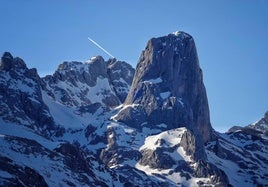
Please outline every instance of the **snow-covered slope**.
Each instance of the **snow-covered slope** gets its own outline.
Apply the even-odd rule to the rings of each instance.
[[[223,170],[227,175],[231,184],[234,186],[242,186],[246,187],[268,185],[268,140],[264,139],[260,136],[253,134],[249,132],[242,131],[238,131],[225,134],[218,134],[219,136],[217,140],[209,143],[206,148],[206,152],[208,157],[209,162],[213,163],[219,168]]]
[[[0,67],[0,186],[125,186],[164,186],[168,187],[183,186],[263,186],[268,185],[268,141],[263,129],[267,124],[267,115],[262,119],[248,127],[222,134],[216,132],[210,127],[208,108],[205,92],[192,38],[184,32],[177,32],[168,36],[150,40],[148,50],[143,52],[136,74],[136,82],[131,85],[134,73],[133,68],[126,63],[113,59],[106,61],[101,57],[95,57],[86,62],[65,62],[60,65],[53,75],[40,78],[35,69],[28,69],[25,63],[20,58],[13,58],[10,53],[4,53]],[[156,60],[150,52],[157,52],[157,58],[163,58],[167,61]],[[156,68],[155,63],[161,66],[163,62],[168,62],[163,69]],[[176,76],[181,80],[177,83],[172,82]],[[130,89],[129,101],[124,102]],[[187,76],[196,74],[192,81]],[[156,46],[162,54],[153,50]],[[151,67],[145,66],[143,62],[149,63]],[[190,48],[184,43],[191,42]],[[183,61],[182,56],[188,57]],[[203,97],[202,102],[197,99]],[[134,87],[138,85],[139,91]],[[145,70],[147,75],[142,74]],[[176,75],[179,71],[181,76]],[[202,93],[197,91],[201,89]]]
[[[114,185],[119,186],[115,181],[119,179],[117,175],[100,164],[91,154],[91,152],[80,148],[78,144],[68,142],[61,140],[50,140],[38,135],[33,131],[25,127],[9,123],[3,122],[1,119],[0,124],[1,131],[0,138],[0,152],[1,150],[0,159],[0,175],[0,185],[3,186],[110,186]],[[78,135],[74,133],[74,137]]]
[[[196,162],[188,155],[186,153],[183,148],[180,144],[183,134],[188,130],[185,128],[178,128],[159,133],[159,134],[149,136],[145,138],[144,144],[140,147],[140,151],[143,155],[140,161],[134,166],[138,169],[144,171],[147,175],[151,175],[169,181],[174,185],[197,186],[198,183],[209,183],[210,178],[199,178],[191,174],[197,166]],[[153,162],[155,158],[158,162]]]

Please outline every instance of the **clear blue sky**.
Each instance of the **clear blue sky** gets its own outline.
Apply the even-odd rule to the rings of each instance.
[[[54,1],[50,0],[43,1],[29,0],[0,0],[0,52],[9,51],[15,56],[23,58],[29,67],[36,67],[40,75],[51,74],[63,60],[73,60],[84,61],[95,55],[103,55],[107,60],[108,56],[87,40],[88,35],[98,42],[119,60],[124,60],[130,63],[135,67],[141,51],[145,46],[148,39],[152,37],[162,36],[177,30],[181,30],[187,32],[193,36],[195,40],[203,73],[209,101],[212,125],[217,131],[224,131],[234,125],[246,125],[262,117],[264,113],[268,108],[268,0],[209,0],[195,1],[187,0],[183,1],[177,0],[137,0],[133,1],[119,0],[110,1],[96,0],[81,1],[61,0]]]

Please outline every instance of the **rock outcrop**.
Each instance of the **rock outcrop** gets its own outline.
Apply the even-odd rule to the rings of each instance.
[[[177,32],[167,36],[156,38],[149,40],[145,49],[142,53],[138,62],[132,85],[124,105],[127,106],[117,114],[116,120],[139,127],[146,122],[148,126],[152,128],[159,124],[163,123],[167,125],[166,129],[170,129],[180,127],[186,127],[193,131],[204,143],[213,139],[213,131],[210,123],[209,110],[206,92],[203,82],[202,70],[200,68],[194,40],[190,35],[183,32]],[[126,107],[136,105],[138,107]]]
[[[51,116],[49,111],[42,98],[41,89],[42,82],[35,68],[32,69],[28,69],[24,61],[18,57],[14,58],[9,52],[5,52],[1,58],[0,73],[0,95],[1,99],[0,108],[0,116],[6,121],[12,122],[27,126],[48,137],[55,133],[59,135],[61,130],[55,126],[53,118]]]

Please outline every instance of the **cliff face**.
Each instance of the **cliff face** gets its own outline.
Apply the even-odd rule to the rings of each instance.
[[[194,40],[190,35],[183,32],[176,32],[167,36],[156,38],[149,40],[145,49],[141,55],[136,70],[131,88],[124,105],[133,107],[127,107],[118,114],[117,120],[138,127],[147,122],[146,125],[152,127],[164,123],[168,129],[180,127],[186,127],[191,130],[205,142],[213,139],[212,128],[210,123],[209,110],[206,92],[203,82],[202,70],[200,68]]]
[[[38,133],[49,138],[52,134],[56,134],[60,133],[61,129],[56,126],[53,119],[50,114],[48,108],[43,101],[41,92],[41,88],[42,82],[35,68],[31,69],[28,69],[24,61],[18,57],[14,58],[9,52],[5,52],[1,58],[0,73],[0,115],[2,119],[15,123],[29,127],[33,129]]]

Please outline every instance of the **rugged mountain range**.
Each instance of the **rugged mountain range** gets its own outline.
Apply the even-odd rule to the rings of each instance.
[[[227,133],[217,133],[212,127],[210,122],[208,101],[194,41],[189,34],[182,32],[176,32],[166,36],[150,39],[141,55],[135,71],[128,63],[111,59],[106,61],[100,56],[94,57],[86,62],[64,62],[60,64],[54,74],[41,78],[38,74],[36,69],[28,69],[24,61],[18,57],[14,58],[10,53],[6,52],[2,55],[0,70],[0,186],[7,186],[263,186],[268,185],[268,137],[263,128],[267,129],[267,112],[263,119],[245,128],[234,128]]]

